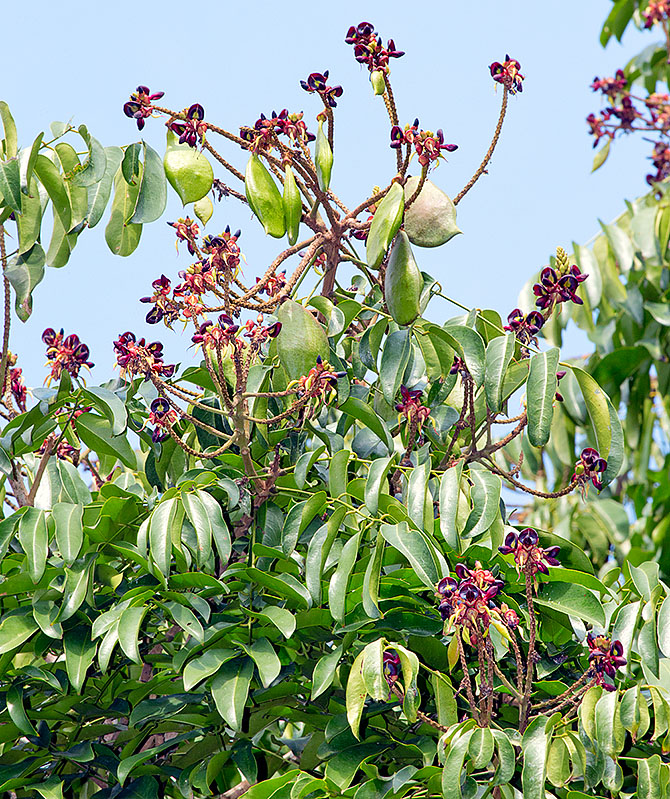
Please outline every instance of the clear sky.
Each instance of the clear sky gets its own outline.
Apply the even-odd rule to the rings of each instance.
[[[590,175],[593,153],[584,118],[601,103],[588,87],[594,76],[608,75],[653,40],[653,35],[628,31],[621,45],[614,41],[604,51],[598,41],[600,28],[612,4],[607,0],[542,0],[421,3],[373,2],[306,3],[122,0],[112,3],[33,0],[14,4],[4,17],[2,98],[10,104],[24,147],[54,119],[82,123],[105,145],[124,145],[140,139],[134,123],[123,115],[122,106],[138,83],[165,92],[164,105],[179,109],[198,101],[206,108],[206,119],[232,130],[276,109],[303,110],[311,130],[321,102],[301,90],[299,80],[314,71],[331,70],[330,82],[345,87],[337,108],[333,188],[351,207],[377,184],[385,185],[395,172],[395,153],[389,148],[388,123],[381,99],[373,95],[366,75],[343,40],[349,26],[366,19],[407,54],[392,63],[392,81],[403,125],[418,116],[424,129],[444,128],[446,141],[460,146],[430,177],[452,197],[466,184],[488,146],[501,103],[486,66],[508,54],[520,61],[526,78],[523,94],[511,98],[508,119],[488,173],[459,205],[459,225],[465,233],[436,251],[417,250],[419,265],[442,282],[445,292],[467,304],[496,308],[504,317],[515,305],[519,289],[558,246],[587,241],[598,229],[597,218],[609,221],[621,212],[624,200],[646,192],[647,145],[631,138],[618,143],[604,168]],[[103,239],[106,219],[95,229],[83,233],[66,268],[49,270],[34,296],[34,312],[28,324],[14,323],[11,348],[19,354],[27,385],[40,385],[45,375],[41,332],[48,326],[76,333],[91,347],[94,384],[112,377],[112,341],[125,329],[165,342],[166,362],[193,359],[188,336],[143,322],[148,306],[138,303],[162,271],[172,279],[189,263],[187,254],[176,255],[172,230],[164,223],[184,214],[173,192],[165,216],[144,229],[139,249],[127,259],[111,255]],[[278,248],[276,240],[264,240],[259,224],[235,200],[222,201],[205,231],[214,235],[226,226],[241,227],[246,281],[263,272]],[[162,154],[166,135],[162,121],[150,120],[141,135]],[[442,301],[433,301],[427,315],[439,322],[458,312]],[[241,168],[246,158],[223,148]]]

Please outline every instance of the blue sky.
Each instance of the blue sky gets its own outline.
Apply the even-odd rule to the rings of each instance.
[[[139,83],[164,92],[166,106],[179,109],[198,101],[206,109],[206,119],[233,130],[274,109],[304,110],[310,130],[321,104],[300,89],[299,80],[314,71],[330,70],[332,83],[345,87],[337,110],[333,189],[352,207],[376,185],[385,185],[395,172],[395,154],[388,146],[388,124],[381,99],[373,95],[366,75],[343,40],[349,26],[364,19],[373,23],[384,39],[392,38],[407,55],[392,63],[392,81],[403,125],[418,116],[424,129],[444,128],[446,140],[460,146],[434,173],[432,180],[453,197],[468,180],[488,146],[501,103],[486,66],[509,53],[520,61],[526,78],[523,94],[512,98],[503,134],[488,172],[459,206],[459,225],[464,233],[436,251],[417,250],[419,266],[440,280],[446,293],[469,305],[496,308],[503,316],[514,307],[521,285],[546,262],[555,246],[587,241],[598,229],[597,218],[609,221],[623,210],[624,200],[646,192],[647,145],[631,138],[617,143],[605,167],[590,175],[593,153],[584,118],[601,103],[588,87],[594,76],[608,75],[654,39],[633,30],[603,51],[597,37],[611,4],[608,0],[501,3],[497,0],[462,3],[341,2],[337,4],[294,3],[169,2],[59,3],[34,0],[12,7],[12,35],[3,37],[4,82],[1,97],[9,103],[24,147],[54,119],[82,123],[105,145],[124,145],[140,139],[134,123],[123,115],[121,106]],[[138,302],[161,272],[172,278],[189,263],[186,253],[176,256],[172,230],[164,223],[184,214],[173,192],[165,216],[144,229],[139,249],[129,258],[114,257],[104,244],[104,222],[82,235],[67,267],[49,270],[34,295],[34,314],[26,324],[14,323],[11,349],[19,354],[27,385],[39,386],[45,375],[41,330],[50,326],[77,333],[90,347],[95,367],[91,381],[103,382],[113,374],[112,341],[126,329],[165,342],[166,361],[193,362],[188,336],[144,323],[147,307]],[[257,222],[233,200],[222,201],[205,231],[215,234],[227,225],[241,229],[247,283],[263,271],[278,249],[276,240],[265,240]],[[141,135],[160,153],[164,150],[165,128],[159,119],[149,121]],[[426,314],[438,322],[458,312],[441,301],[434,301]],[[242,168],[246,159],[224,146],[221,150]]]

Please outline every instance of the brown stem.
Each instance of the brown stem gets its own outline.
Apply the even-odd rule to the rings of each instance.
[[[530,698],[532,691],[532,683],[534,674],[535,666],[536,632],[537,634],[532,591],[533,593],[533,578],[529,571],[525,571],[525,591],[529,620],[529,637],[528,652],[526,664],[526,676],[519,720],[520,730],[523,734],[527,726],[530,707]]]
[[[4,226],[0,224],[0,259],[2,266],[4,294],[4,313],[3,344],[2,355],[0,363],[0,398],[4,398],[6,386],[7,367],[9,354],[9,342],[11,319],[11,308],[10,285],[6,272],[7,264],[7,258],[5,242],[5,235]]]
[[[455,633],[457,639],[457,643],[461,665],[464,676],[463,680],[465,684],[466,694],[472,710],[475,720],[479,725],[480,719],[479,711],[476,705],[470,676],[466,660],[460,632],[458,628]]]
[[[455,206],[457,205],[475,184],[479,178],[484,173],[496,147],[502,128],[507,108],[508,98],[508,91],[507,87],[503,87],[503,94],[501,108],[498,121],[491,144],[480,166],[466,185],[453,200]]]
[[[533,489],[521,483],[514,478],[507,472],[501,469],[491,460],[486,460],[481,463],[491,471],[499,475],[509,482],[513,485],[526,493],[546,499],[550,499],[559,498],[568,494],[578,485],[578,481],[573,481],[563,489],[556,492],[544,492]]]
[[[204,139],[202,143],[203,148],[212,154],[216,160],[220,163],[233,175],[243,182],[245,182],[244,175],[228,162]],[[243,202],[247,203],[247,197],[231,189],[228,189],[231,193]]]

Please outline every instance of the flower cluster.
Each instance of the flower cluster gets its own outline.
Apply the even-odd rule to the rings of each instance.
[[[448,628],[458,627],[462,632],[464,639],[473,645],[477,645],[480,633],[485,636],[492,621],[513,629],[517,627],[519,621],[516,613],[504,604],[499,607],[492,601],[500,591],[504,584],[503,580],[495,576],[490,570],[484,568],[478,560],[472,570],[461,564],[457,564],[454,571],[457,578],[445,577],[437,585],[436,591],[440,599],[439,610],[443,620]]]
[[[202,105],[196,103],[191,105],[185,113],[185,119],[176,119],[167,123],[168,128],[179,137],[179,143],[195,147],[198,142],[203,140],[207,129],[207,123],[203,122],[205,113]]]
[[[401,393],[402,401],[394,406],[399,413],[399,424],[403,417],[410,426],[415,425],[420,432],[422,426],[430,414],[430,408],[422,405],[420,399],[423,393],[420,389],[410,390],[406,386],[402,385],[400,389]]]
[[[27,390],[22,375],[22,369],[16,366],[17,360],[17,356],[9,352],[7,358],[8,375],[7,382],[9,386],[9,390],[13,398],[17,405],[20,412],[26,412]]]
[[[75,466],[79,465],[80,450],[64,441],[60,441],[53,453],[59,460],[66,460],[70,462]],[[45,453],[50,444],[49,438],[46,438],[40,447],[36,452],[37,455],[41,455]]]
[[[118,364],[123,372],[127,372],[132,376],[139,373],[149,379],[159,377],[171,378],[174,373],[175,365],[166,365],[163,361],[163,345],[159,342],[154,342],[147,344],[144,338],[137,340],[134,333],[128,331],[120,335],[113,345]]]
[[[503,63],[497,62],[492,63],[489,68],[491,75],[495,81],[503,85],[512,95],[523,91],[523,85],[524,75],[520,73],[521,65],[517,60],[513,59],[507,54]]]
[[[166,428],[171,426],[177,422],[179,417],[176,411],[170,405],[167,399],[163,397],[158,397],[152,401],[150,408],[150,412],[147,423],[155,425],[152,435],[152,441],[156,443],[160,442],[166,439],[170,435],[166,432]]]
[[[188,249],[190,255],[196,255],[196,240],[199,235],[199,225],[188,216],[185,218],[180,218],[175,222],[167,222],[167,224],[175,229],[177,241],[175,242],[178,251],[180,241],[186,241]]]
[[[515,333],[517,340],[523,345],[532,343],[537,344],[536,336],[539,331],[544,325],[545,319],[539,311],[532,311],[526,316],[521,309],[516,308],[507,316],[507,325],[504,326],[504,330]]]
[[[601,475],[607,468],[607,461],[601,457],[596,449],[588,447],[582,450],[580,457],[575,466],[575,471],[572,477],[572,481],[577,481],[583,491],[587,487],[587,483],[591,481],[594,487],[600,491],[603,487]]]
[[[450,374],[455,375],[460,374],[463,379],[470,376],[469,370],[464,360],[458,356],[455,356],[450,369]]]
[[[391,147],[396,149],[404,145],[413,146],[417,154],[419,163],[425,167],[443,157],[442,150],[452,152],[459,148],[457,144],[444,144],[444,135],[441,129],[436,132],[419,130],[419,120],[415,119],[412,125],[405,125],[404,131],[399,125],[394,125],[391,130]]]
[[[527,528],[519,532],[510,532],[506,537],[503,545],[498,548],[502,554],[513,554],[516,569],[518,574],[525,574],[533,577],[539,572],[548,574],[548,566],[560,566],[557,556],[561,547],[555,546],[544,548],[539,545],[539,536],[536,530],[532,528]]]
[[[310,93],[318,93],[326,106],[333,108],[337,106],[336,98],[342,97],[343,91],[342,86],[336,86],[332,87],[327,85],[327,80],[330,72],[327,70],[323,73],[312,73],[308,76],[307,81],[301,80],[300,83],[302,89]]]
[[[392,39],[388,40],[386,48],[383,47],[381,36],[376,33],[372,24],[367,22],[362,22],[357,26],[351,26],[345,38],[346,43],[354,46],[354,56],[358,62],[367,66],[370,72],[381,71],[385,73],[389,73],[389,59],[402,57],[405,53],[397,50]]]
[[[278,114],[273,111],[271,116],[267,117],[262,113],[253,127],[240,127],[240,137],[251,144],[251,150],[255,152],[270,149],[277,135],[285,135],[293,145],[300,143],[306,144],[315,140],[315,135],[309,132],[303,118],[303,112],[289,114],[288,109],[284,109]]]
[[[590,87],[593,91],[600,91],[602,95],[612,98],[625,89],[627,85],[627,80],[622,69],[618,69],[613,77],[600,79],[596,76]]]
[[[542,270],[539,283],[534,284],[533,292],[537,298],[536,305],[543,310],[550,309],[554,304],[569,301],[579,304],[583,304],[583,300],[575,294],[580,284],[589,276],[580,272],[577,266],[573,265],[566,274],[561,275],[552,267],[546,267]]]
[[[613,641],[607,636],[589,633],[586,638],[589,649],[588,657],[591,668],[595,674],[596,684],[601,686],[608,691],[614,691],[616,687],[605,681],[604,676],[606,675],[612,679],[615,678],[616,670],[626,665],[627,661],[623,656],[624,648],[620,640]]]
[[[145,86],[141,85],[137,87],[136,92],[130,95],[130,101],[126,102],[123,107],[124,114],[128,117],[135,118],[138,129],[143,130],[145,123],[145,119],[151,116],[153,111],[152,103],[164,96],[164,92],[150,93],[150,89]]]
[[[296,394],[298,398],[302,398],[306,395],[315,400],[317,406],[322,403],[328,404],[335,399],[337,392],[337,381],[346,375],[346,372],[336,372],[328,362],[323,361],[322,356],[317,356],[316,365],[310,369],[308,373],[297,380],[290,383],[288,388],[296,388]]]
[[[282,291],[286,284],[286,272],[282,271],[271,276],[267,279],[263,288],[259,291],[259,295],[265,293],[269,297],[277,297]],[[256,283],[260,283],[260,278],[256,277]]]
[[[647,7],[641,12],[644,19],[644,27],[649,30],[654,24],[667,22],[670,15],[670,0],[649,0]]]
[[[50,365],[51,371],[45,382],[48,386],[52,379],[59,380],[63,370],[67,371],[72,378],[77,378],[82,367],[90,368],[95,365],[88,360],[90,352],[88,346],[82,342],[76,334],[71,334],[65,337],[63,328],[57,334],[54,329],[48,328],[42,333],[42,340],[47,346],[46,355],[48,360],[46,365]]]

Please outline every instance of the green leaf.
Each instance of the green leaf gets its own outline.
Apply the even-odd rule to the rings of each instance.
[[[470,739],[468,747],[468,753],[475,769],[481,769],[488,765],[493,757],[494,751],[494,739],[490,729],[476,727]]]
[[[79,125],[78,132],[88,147],[88,155],[81,169],[77,170],[70,179],[71,183],[76,186],[86,188],[93,186],[101,181],[105,173],[107,166],[107,159],[106,152],[98,140],[91,136],[85,125]]]
[[[181,535],[181,527],[183,516],[178,498],[173,497],[159,503],[154,509],[149,518],[149,528],[148,533],[149,547],[153,561],[163,575],[169,575],[171,562],[173,541],[178,541]],[[186,493],[182,498],[186,509],[187,508]],[[198,543],[201,543],[200,536],[198,536]],[[211,541],[208,546],[211,548]]]
[[[527,389],[528,438],[531,444],[536,447],[544,446],[549,439],[553,414],[553,405],[557,388],[557,380],[556,373],[559,357],[559,351],[556,347],[546,352],[536,354],[531,358]]]
[[[142,660],[139,651],[139,634],[141,625],[148,608],[148,606],[138,606],[130,607],[124,610],[119,620],[119,626],[118,635],[121,648],[128,658],[135,663],[141,664]]]
[[[353,662],[349,675],[346,688],[346,704],[347,720],[355,737],[360,739],[359,730],[360,722],[367,695],[367,691],[362,672],[365,655],[365,650],[362,650]]]
[[[59,777],[55,776],[52,776],[47,778],[44,782],[32,785],[31,788],[39,792],[43,799],[63,799],[63,783]]]
[[[644,308],[649,311],[656,321],[665,326],[670,326],[670,306],[666,303],[644,302]]]
[[[114,179],[114,197],[112,202],[110,218],[105,230],[105,239],[111,252],[124,257],[131,255],[139,244],[142,230],[142,225],[133,224],[129,221],[134,212],[140,187],[139,182],[132,186],[126,182],[120,169]]]
[[[22,516],[19,522],[18,536],[19,542],[26,555],[28,563],[28,571],[33,582],[37,585],[45,571],[48,551],[48,532],[45,512],[29,506]]]
[[[637,760],[638,767],[637,774],[637,786],[636,794],[639,799],[661,799],[665,795],[661,787],[661,768],[662,762],[659,754],[655,754],[645,759],[641,759]]]
[[[604,392],[592,377],[588,373],[577,367],[572,366],[571,369],[577,380],[586,404],[587,410],[592,423],[597,443],[598,451],[601,457],[608,459],[612,438],[612,427],[607,398]]]
[[[193,637],[200,644],[204,643],[204,631],[201,623],[191,609],[177,602],[167,602],[165,605],[176,624],[189,635]]]
[[[468,729],[458,736],[452,739],[445,762],[442,777],[442,790],[444,799],[462,799],[461,781],[463,774],[463,765],[468,752],[470,740],[474,732],[474,729]]]
[[[448,325],[445,329],[431,327],[431,333],[441,329],[442,337],[459,355],[464,360],[478,388],[483,384],[485,376],[485,348],[484,341],[479,333],[471,327],[460,325]]]
[[[250,646],[241,643],[244,649],[256,665],[262,685],[266,688],[270,686],[279,675],[281,668],[281,663],[272,645],[267,639],[259,638]]]
[[[211,690],[217,710],[221,716],[232,729],[236,731],[240,730],[245,706],[253,673],[253,664],[249,657],[229,662],[223,664],[212,681]]]
[[[277,576],[261,571],[256,568],[248,568],[247,573],[255,582],[271,591],[271,592],[307,608],[311,607],[312,602],[311,597],[305,586],[302,585],[296,578],[289,574],[283,573]]]
[[[62,622],[72,617],[83,603],[90,586],[94,563],[96,558],[96,553],[90,553],[74,563],[70,568],[65,568],[65,582],[63,590],[63,600],[57,622]]]
[[[17,225],[19,241],[19,255],[30,251],[40,236],[42,217],[42,206],[39,194],[37,181],[33,179],[30,185],[30,193],[24,195],[22,200],[23,206],[21,214],[15,215]]]
[[[314,464],[327,448],[323,445],[313,450],[310,450],[302,454],[296,463],[294,471],[294,477],[296,485],[299,489],[304,489],[309,472]],[[338,455],[350,454],[349,450],[342,450]],[[332,469],[332,458],[330,468]]]
[[[482,468],[470,468],[469,477],[472,483],[472,488],[470,493],[473,504],[473,508],[467,520],[461,536],[473,538],[487,531],[491,526],[500,513],[500,497],[502,485],[500,477]]]
[[[38,625],[32,615],[31,608],[23,608],[19,610],[4,614],[0,620],[0,654],[11,652],[32,636],[34,632],[38,629]]]
[[[122,400],[113,392],[107,389],[100,387],[86,387],[81,389],[84,396],[91,401],[95,408],[107,418],[111,424],[113,437],[119,435],[126,429],[127,423],[127,414],[125,406]]]
[[[424,515],[426,508],[426,500],[431,464],[430,459],[421,464],[413,468],[409,474],[407,485],[407,493],[406,502],[409,517],[419,529],[425,529],[424,520]],[[433,523],[432,501],[430,504],[430,516],[428,529],[432,531]]]
[[[382,338],[388,325],[388,319],[382,318],[373,324],[366,328],[360,340],[359,349],[359,356],[364,365],[373,372],[377,373],[377,358]]]
[[[167,184],[162,160],[158,153],[143,141],[142,146],[144,150],[143,168],[142,172],[139,192],[130,222],[136,224],[150,223],[157,220],[164,212],[167,202]]]
[[[362,590],[362,600],[363,608],[368,616],[371,618],[377,619],[381,617],[381,613],[379,609],[379,585],[381,577],[381,570],[383,559],[384,545],[384,541],[381,534],[377,534],[374,549],[367,565],[363,579]]]
[[[437,720],[439,724],[448,727],[458,722],[458,710],[452,685],[446,676],[438,672],[433,672],[431,678],[437,715]]]
[[[622,751],[625,741],[625,731],[620,719],[617,691],[605,691],[596,704],[594,717],[596,741],[603,752],[611,757],[615,757]]]
[[[633,264],[634,258],[634,249],[630,238],[618,225],[614,224],[609,225],[599,222],[603,230],[613,252],[621,272],[627,274]]]
[[[89,628],[78,627],[64,634],[63,646],[65,651],[66,672],[75,692],[79,693],[83,687],[87,672],[93,661],[97,647],[95,643],[91,641]]]
[[[88,191],[88,202],[87,219],[88,227],[93,228],[99,223],[109,200],[114,179],[119,169],[123,155],[121,148],[114,146],[105,148],[106,162],[105,171],[100,181],[90,187]]]
[[[382,493],[385,486],[385,481],[389,471],[396,459],[396,453],[386,458],[379,458],[372,461],[369,468],[369,471],[365,486],[365,505],[372,515],[376,515],[379,507],[379,498]]]
[[[386,645],[385,639],[381,638],[369,644],[364,648],[364,654],[361,671],[366,690],[369,696],[374,700],[379,701],[385,701],[388,697],[388,684],[384,675],[383,656]]]
[[[135,142],[126,147],[121,165],[121,171],[124,179],[128,184],[133,185],[137,184],[137,179],[140,175],[141,169],[141,162],[140,158],[142,147],[142,142]]]
[[[504,731],[494,729],[492,732],[495,740],[499,763],[494,781],[495,785],[503,785],[509,781],[514,774],[516,765],[516,755],[513,747]]]
[[[183,671],[184,690],[189,691],[208,677],[217,672],[223,664],[235,657],[239,657],[239,650],[229,649],[209,649],[202,655],[188,662]]]
[[[266,607],[261,611],[259,615],[266,618],[272,622],[282,634],[287,639],[291,638],[295,630],[296,626],[295,616],[286,609],[271,605]]]
[[[0,196],[4,198],[4,204],[11,208],[15,213],[20,214],[22,211],[22,196],[21,187],[20,164],[19,159],[15,157],[7,161],[0,161]]]
[[[299,537],[317,515],[322,514],[325,508],[327,496],[325,492],[319,491],[314,494],[304,501],[295,504],[288,513],[282,531],[282,550],[285,556],[290,556],[295,549]]]
[[[513,357],[517,340],[512,332],[505,335],[493,338],[487,346],[485,356],[485,374],[484,385],[487,403],[491,411],[495,413],[500,412],[502,408],[502,392],[504,379],[509,365]]]
[[[330,581],[328,592],[328,602],[332,618],[341,624],[344,622],[346,597],[349,578],[357,557],[361,534],[360,530],[346,542],[342,550],[335,573]]]
[[[307,588],[315,605],[319,605],[321,601],[321,585],[323,568],[333,543],[342,523],[347,510],[344,506],[339,506],[324,525],[315,532],[310,541],[305,559],[305,580]]]
[[[74,423],[80,437],[85,444],[99,455],[109,455],[119,459],[123,464],[134,470],[137,466],[137,458],[126,437],[122,435],[115,436],[110,421],[93,413],[89,412],[79,415]]]
[[[24,705],[24,701],[23,688],[13,683],[9,688],[6,695],[6,707],[11,720],[18,729],[23,733],[27,735],[36,735],[35,728],[28,718]]]
[[[664,599],[658,614],[658,643],[662,652],[666,657],[670,657],[670,595]]]
[[[363,426],[369,428],[387,447],[390,454],[393,450],[393,441],[386,425],[382,419],[376,414],[372,407],[356,397],[350,395],[347,400],[339,405],[339,410],[351,416],[361,422]]]
[[[4,148],[3,157],[8,158],[12,158],[17,155],[18,147],[18,139],[16,125],[8,105],[5,101],[0,101],[0,120],[2,121],[4,133]]]
[[[602,628],[606,627],[605,613],[599,600],[586,588],[578,584],[562,583],[555,582],[544,584],[540,595],[536,597],[535,601],[538,605],[554,609]]]
[[[40,132],[35,138],[25,160],[25,169],[22,169],[22,190],[26,195],[29,191],[29,186],[34,173],[35,160],[43,143],[44,132]],[[21,154],[21,161],[23,165],[23,154]]]
[[[449,546],[458,553],[460,552],[460,540],[456,522],[457,518],[461,476],[464,462],[460,459],[457,464],[445,470],[441,478],[439,499],[440,511],[439,527],[442,535]]]
[[[396,395],[399,389],[406,369],[409,362],[411,348],[410,339],[410,333],[407,328],[390,333],[385,342],[382,353],[380,369],[380,381],[384,397],[390,406],[394,404]]]
[[[556,787],[562,787],[571,777],[569,750],[563,738],[557,738],[551,742],[547,759],[547,777],[550,783]]]
[[[34,289],[42,280],[44,276],[44,266],[46,259],[45,253],[40,244],[36,243],[28,252],[17,255],[8,265],[5,271],[6,276],[15,291],[15,309],[18,317],[25,323],[32,313],[32,293]]]
[[[67,232],[71,227],[72,210],[70,204],[70,200],[63,177],[52,161],[42,154],[38,154],[35,159],[35,173],[47,192],[53,204],[54,211],[60,220],[63,230]]]
[[[422,532],[410,528],[407,522],[394,525],[382,524],[380,528],[381,534],[387,542],[402,554],[408,560],[419,579],[429,588],[434,588],[441,576],[438,569],[433,551],[426,537]]]
[[[419,669],[419,662],[417,657],[414,653],[397,643],[392,645],[399,657],[401,666],[404,691],[403,704],[403,711],[409,723],[414,723],[417,719],[417,713],[420,706],[420,697],[417,684]]]
[[[521,748],[523,752],[523,764],[521,782],[524,799],[545,799],[546,764],[551,730],[560,717],[556,714],[549,719],[544,716],[539,716],[531,721],[523,735],[521,743]]]
[[[341,644],[334,650],[321,657],[315,667],[312,676],[312,683],[311,700],[314,700],[330,687],[333,681],[339,661],[343,653],[343,648]]]

